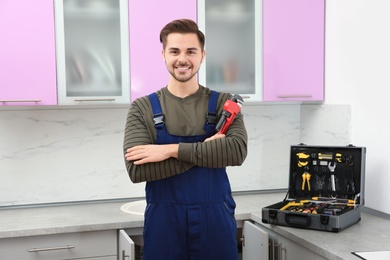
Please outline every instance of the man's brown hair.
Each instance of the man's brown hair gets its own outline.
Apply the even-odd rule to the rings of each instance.
[[[199,30],[198,26],[193,20],[187,19],[178,19],[180,20],[175,20],[169,23],[161,30],[160,35],[160,41],[163,45],[163,49],[165,49],[168,35],[171,33],[195,33],[197,36],[199,40],[202,52],[204,49],[205,41],[205,37],[203,33]]]

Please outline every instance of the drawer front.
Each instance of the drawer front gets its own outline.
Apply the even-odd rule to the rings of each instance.
[[[101,231],[87,232],[71,233],[52,235],[3,239],[0,239],[0,259],[25,260],[54,260],[79,258],[108,257],[102,259],[115,259],[117,254],[117,235],[116,230],[111,230],[109,231]]]

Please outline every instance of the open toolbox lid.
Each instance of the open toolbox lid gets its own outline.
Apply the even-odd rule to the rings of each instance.
[[[366,147],[357,147],[352,145],[344,146],[312,146],[301,144],[291,146],[290,159],[289,190],[288,188],[285,200],[322,199],[340,199],[354,200],[357,205],[364,205],[364,191],[365,169]]]

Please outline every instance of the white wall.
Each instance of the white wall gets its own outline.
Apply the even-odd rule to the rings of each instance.
[[[110,108],[94,109],[80,108],[76,107],[72,109],[57,109],[44,107],[37,109],[32,108],[0,111],[0,206],[46,203],[136,197],[143,196],[144,185],[131,183],[126,173],[122,151],[123,143],[123,134],[128,108]]]
[[[388,114],[388,89],[390,85],[390,0],[326,0],[326,34],[325,73],[326,99],[325,104],[349,104],[351,108],[351,140],[354,145],[367,146],[366,189],[366,206],[390,214],[390,194],[388,190],[390,186],[390,154],[389,150],[390,144],[390,120]]]
[[[17,108],[13,110],[0,110],[0,206],[49,203],[137,197],[144,197],[144,184],[133,184],[128,177],[125,167],[122,151],[124,127],[128,108],[107,108],[93,109],[75,106],[75,107],[58,109],[54,107],[26,108]],[[244,106],[243,111],[249,136],[249,154],[243,166],[239,167],[230,167],[229,172],[233,191],[287,188],[288,181],[289,145],[299,143],[300,127],[300,105],[266,105],[264,106]]]

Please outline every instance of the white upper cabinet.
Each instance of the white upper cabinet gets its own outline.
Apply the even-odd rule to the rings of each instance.
[[[56,30],[58,93],[58,105],[93,104],[106,104],[110,103],[125,104],[130,102],[129,42],[128,0],[91,0],[87,1],[79,0],[55,0],[55,14]]]
[[[214,0],[198,0],[198,23],[201,30],[206,36],[206,58],[199,74],[199,79],[200,83],[216,91],[227,92],[234,94],[239,94],[243,97],[245,101],[260,101],[262,97],[262,3],[261,1],[250,0],[238,1]]]

